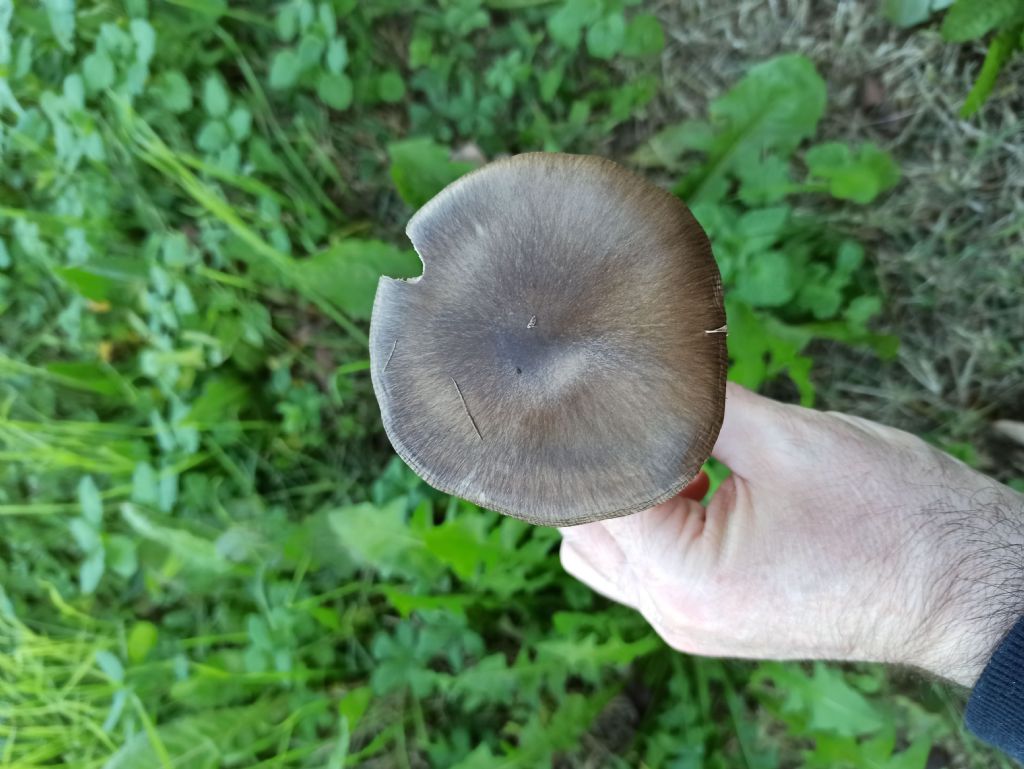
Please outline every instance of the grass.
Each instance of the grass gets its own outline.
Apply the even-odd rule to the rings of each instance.
[[[0,766],[139,767],[794,767],[1000,766],[1000,761],[961,730],[958,692],[883,668],[708,661],[670,653],[637,616],[590,593],[558,568],[556,532],[528,526],[431,491],[399,463],[382,434],[369,380],[365,335],[376,276],[419,270],[401,229],[416,206],[480,159],[531,148],[615,155],[674,189],[701,188],[693,207],[711,232],[730,294],[732,377],[794,399],[864,412],[920,430],[993,471],[995,457],[978,432],[996,418],[1019,419],[1020,307],[1011,294],[1020,189],[1012,90],[967,123],[954,117],[978,63],[972,53],[942,47],[932,32],[895,32],[852,2],[823,17],[807,3],[584,4],[578,3],[279,3],[265,11],[192,2],[6,5],[0,3],[0,570]],[[890,149],[904,177],[877,178],[856,204],[807,172],[810,145],[830,140]],[[751,226],[770,247],[786,281],[749,280]],[[702,120],[717,103],[715,140],[701,147],[671,145],[681,120]],[[752,183],[734,163],[752,150],[787,178],[774,192]],[[867,105],[858,86],[876,76],[887,96]],[[765,129],[782,107],[795,117],[784,133]],[[955,289],[965,269],[977,284],[972,295]]]

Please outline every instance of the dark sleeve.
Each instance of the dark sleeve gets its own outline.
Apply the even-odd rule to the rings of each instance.
[[[1002,641],[986,666],[974,688],[967,705],[965,719],[968,728],[981,739],[1020,761],[1024,762],[1024,618],[1022,618]]]

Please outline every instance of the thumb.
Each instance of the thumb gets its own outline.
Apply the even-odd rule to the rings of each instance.
[[[746,477],[755,475],[759,467],[764,467],[766,458],[770,457],[777,445],[777,435],[788,420],[785,405],[760,395],[734,382],[727,382],[724,420],[712,456],[724,463],[736,474]]]

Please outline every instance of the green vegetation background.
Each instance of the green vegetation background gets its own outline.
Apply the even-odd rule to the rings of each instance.
[[[387,0],[228,5],[196,1],[0,2],[0,766],[147,767],[692,767],[925,769],[929,755],[955,756],[955,766],[991,766],[1000,761],[962,733],[956,697],[937,686],[869,666],[751,664],[689,658],[666,649],[636,615],[598,598],[560,571],[557,532],[509,520],[431,491],[393,457],[383,437],[367,374],[366,327],[378,275],[415,276],[421,265],[401,233],[408,216],[445,184],[493,155],[536,148],[618,156],[683,196],[708,231],[728,289],[731,377],[755,388],[771,381],[807,405],[815,399],[808,344],[823,339],[893,355],[898,341],[869,330],[883,302],[856,238],[821,225],[815,205],[869,206],[900,179],[895,161],[879,147],[815,141],[828,102],[824,81],[805,57],[781,56],[756,65],[702,116],[644,135],[645,108],[661,87],[657,60],[666,36],[656,16],[626,0]]]

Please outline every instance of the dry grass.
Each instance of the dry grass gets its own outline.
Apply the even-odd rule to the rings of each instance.
[[[852,0],[817,2],[810,0],[692,0],[658,5],[669,35],[662,65],[667,86],[654,110],[651,131],[676,120],[704,114],[707,101],[727,88],[753,63],[783,52],[801,52],[813,60],[829,85],[829,106],[822,128],[824,137],[876,142],[893,152],[903,169],[904,180],[882,203],[862,212],[836,207],[833,225],[853,232],[870,247],[879,281],[887,296],[887,310],[877,329],[898,334],[902,341],[900,356],[888,363],[837,344],[815,349],[822,406],[861,414],[945,441],[963,441],[980,448],[979,465],[1001,477],[1024,476],[1024,451],[998,438],[990,426],[997,418],[1024,419],[1024,121],[1024,90],[1016,86],[1024,77],[1020,58],[1004,75],[985,110],[969,120],[960,119],[957,112],[980,66],[984,47],[951,45],[942,41],[933,27],[897,30],[879,16],[876,4]]]

